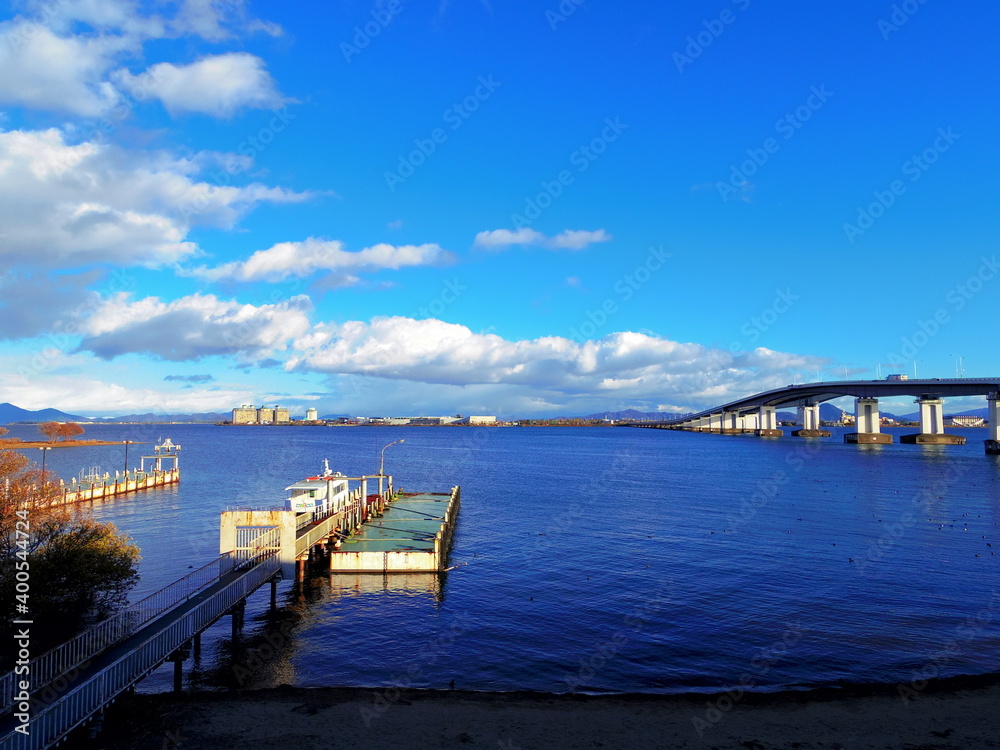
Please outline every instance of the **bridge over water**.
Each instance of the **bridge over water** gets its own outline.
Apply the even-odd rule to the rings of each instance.
[[[802,429],[794,431],[793,435],[808,437],[830,436],[820,425],[819,405],[828,400],[848,396],[854,397],[856,432],[845,434],[845,442],[867,444],[892,443],[892,435],[881,432],[879,399],[913,395],[920,411],[920,433],[900,437],[902,442],[921,444],[964,444],[964,437],[946,433],[944,425],[944,400],[949,397],[987,396],[989,429],[985,445],[987,454],[1000,454],[1000,378],[962,378],[958,379],[902,379],[823,382],[796,384],[760,393],[680,418],[655,422],[635,423],[630,426],[728,434],[753,434],[766,437],[776,437],[784,434],[778,427],[776,412],[779,407],[797,407]]]

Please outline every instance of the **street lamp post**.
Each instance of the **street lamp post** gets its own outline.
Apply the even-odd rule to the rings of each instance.
[[[381,449],[379,471],[379,494],[381,497],[383,490],[384,460],[385,450],[389,447],[396,444],[403,443],[405,439],[401,439],[388,444]]]
[[[47,486],[46,465],[47,451],[51,448],[47,446],[39,447],[43,454],[42,469],[42,485],[43,489]]]

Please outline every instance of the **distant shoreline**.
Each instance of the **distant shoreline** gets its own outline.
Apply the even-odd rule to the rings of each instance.
[[[87,447],[107,445],[125,445],[125,441],[83,440],[78,440],[51,442],[45,441],[21,441],[8,439],[0,440],[0,449],[7,448],[13,449],[30,448],[57,448],[80,447]],[[130,445],[139,443],[129,440]]]

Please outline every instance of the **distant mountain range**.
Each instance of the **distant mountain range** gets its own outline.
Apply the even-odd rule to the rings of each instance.
[[[9,403],[2,403],[0,407],[0,424],[8,424],[18,422],[75,421],[90,421],[83,417],[76,416],[51,408],[34,411],[26,410]]]
[[[105,422],[110,423],[133,422],[151,422],[155,423],[170,422],[202,422],[213,423],[229,419],[230,414],[206,413],[182,414],[156,414],[152,413],[132,414],[109,418],[92,418],[69,414],[56,409],[27,410],[8,403],[2,403],[0,407],[0,424],[7,424],[21,422],[44,422],[49,421],[72,422]]]

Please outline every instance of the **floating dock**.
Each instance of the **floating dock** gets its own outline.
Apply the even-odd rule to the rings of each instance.
[[[436,572],[445,570],[461,496],[460,487],[453,487],[450,493],[397,493],[382,510],[381,514],[366,521],[354,535],[344,539],[342,545],[330,553],[330,572],[335,573],[403,573]]]
[[[116,472],[113,477],[109,472],[101,475],[98,470],[92,470],[88,475],[72,479],[68,485],[60,479],[63,496],[54,503],[60,505],[113,497],[176,483],[180,481],[179,454],[181,446],[172,443],[168,437],[164,442],[154,447],[154,455],[141,456],[140,468],[125,472]],[[168,466],[164,469],[164,461],[168,462]],[[148,470],[146,464],[148,460],[150,464]]]

